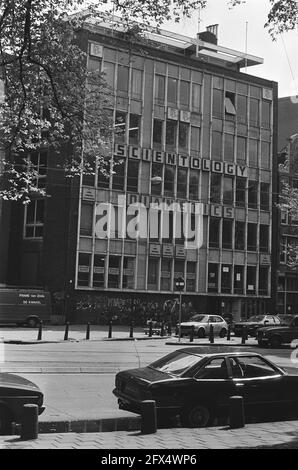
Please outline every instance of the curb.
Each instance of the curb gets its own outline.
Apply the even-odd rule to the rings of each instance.
[[[66,433],[73,432],[80,433],[103,432],[128,431],[136,431],[141,429],[141,417],[137,415],[130,417],[106,418],[91,420],[80,420],[39,422],[38,429],[40,434],[61,433]]]
[[[138,340],[136,341],[150,340],[154,339],[155,340],[164,340],[170,337],[168,336],[149,337],[145,336],[146,337],[138,337],[110,338],[105,337],[97,339],[92,339],[86,340],[85,338],[79,339],[70,338],[66,340],[6,340],[0,341],[0,343],[9,344],[21,344],[25,345],[40,344],[50,344],[50,343],[54,344],[72,342],[84,342],[107,341],[131,341]]]
[[[207,342],[203,343],[187,342],[182,342],[168,341],[164,344],[168,345],[183,346],[193,346],[197,347],[201,346],[220,347],[226,346],[231,347],[255,347],[259,345],[257,344],[251,344],[233,343],[213,343]]]

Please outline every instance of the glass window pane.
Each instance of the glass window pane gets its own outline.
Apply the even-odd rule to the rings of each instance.
[[[138,115],[134,114],[130,114],[129,117],[129,143],[133,145],[133,144],[138,145],[139,143],[140,131],[141,121],[141,117]]]
[[[134,192],[138,192],[138,183],[139,177],[138,179],[139,171],[139,163],[138,161],[128,160],[127,179],[127,191]]]
[[[189,108],[190,89],[190,83],[185,81],[181,81],[180,84],[180,105],[182,105],[184,107]]]
[[[219,248],[219,236],[220,220],[221,219],[217,218],[210,217],[209,224],[209,247],[214,248]]]
[[[128,92],[129,72],[129,71],[128,67],[124,66],[118,65],[117,86],[117,90],[123,92]]]
[[[176,169],[175,166],[167,165],[165,166],[164,179],[164,194],[167,196],[174,196],[175,173]]]
[[[190,170],[189,192],[189,198],[194,200],[198,199],[199,180],[199,172],[195,170]]]
[[[153,126],[153,143],[156,144],[160,144],[161,146],[163,139],[163,121],[156,119],[154,119]]]
[[[176,145],[176,137],[177,127],[177,123],[174,121],[167,120],[166,123],[166,145],[168,146],[175,147]]]
[[[188,148],[188,141],[189,129],[189,125],[181,122],[179,124],[179,147],[182,149],[187,150]]]
[[[156,75],[155,80],[155,99],[161,104],[163,104],[165,100],[165,77],[160,75]]]
[[[222,119],[223,115],[223,95],[222,91],[217,89],[213,89],[213,113],[212,111],[213,116],[218,118]]]
[[[233,205],[234,203],[234,180],[233,178],[228,176],[224,176],[223,198],[223,204]]]
[[[211,155],[211,159],[217,160],[221,160],[222,158],[222,135],[220,132],[214,131],[212,133],[212,142]]]
[[[208,292],[218,292],[218,265],[213,263],[209,263],[208,266]]]
[[[210,193],[210,201],[214,203],[220,203],[221,201],[221,182],[222,178],[220,174],[217,174],[213,173],[212,175],[211,173]]]
[[[235,221],[235,249],[240,250],[244,250],[245,248],[245,222],[237,221]]]
[[[199,111],[201,107],[201,86],[197,84],[193,83],[192,86],[192,110],[195,111]]]
[[[140,99],[142,98],[142,88],[143,72],[141,71],[142,70],[132,69],[132,75],[131,90],[131,94],[133,98],[137,98]]]
[[[225,249],[232,249],[233,224],[233,220],[223,219],[222,228],[222,247]]]
[[[93,218],[93,204],[88,204],[83,202],[81,206],[81,211],[80,230],[80,234],[83,235],[91,236],[92,234]]]
[[[168,89],[167,96],[168,104],[176,106],[177,104],[177,79],[176,79],[169,77],[168,78]]]
[[[177,197],[180,198],[186,198],[187,192],[187,169],[179,168],[178,167],[177,182]]]
[[[198,153],[200,149],[200,129],[199,127],[191,126],[191,150],[196,152]]]
[[[258,141],[254,139],[249,139],[249,166],[258,166]]]
[[[225,134],[224,137],[224,160],[227,161],[233,162],[234,160],[234,136],[231,134]]]

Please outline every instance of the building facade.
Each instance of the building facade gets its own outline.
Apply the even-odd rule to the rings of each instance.
[[[186,281],[183,296],[183,316],[191,312],[232,313],[235,319],[275,310],[270,294],[276,290],[276,252],[274,245],[276,222],[272,209],[276,192],[276,129],[277,83],[240,72],[241,68],[261,63],[261,59],[218,46],[216,36],[209,31],[200,36],[199,41],[163,31],[161,35],[148,34],[147,41],[128,40],[127,36],[103,26],[87,25],[80,35],[81,46],[88,52],[88,68],[104,70],[111,92],[111,112],[115,125],[115,137],[111,153],[112,172],[108,178],[99,170],[95,176],[83,176],[79,182],[68,183],[63,176],[48,170],[46,183],[50,198],[34,201],[25,210],[22,227],[16,223],[12,229],[14,242],[23,271],[17,281],[41,284],[52,292],[57,313],[64,313],[69,320],[103,322],[113,317],[125,321],[132,319],[140,323],[154,313],[164,317],[174,315],[177,302],[176,278],[181,277]],[[15,263],[11,264],[10,280],[16,279]],[[21,220],[21,208],[14,208],[20,214],[15,220]]]

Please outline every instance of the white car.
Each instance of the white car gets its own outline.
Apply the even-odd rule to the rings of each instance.
[[[213,327],[214,336],[215,334],[223,338],[226,336],[228,330],[228,326],[226,322],[222,317],[218,315],[201,314],[197,314],[192,316],[189,321],[185,322],[181,322],[181,337],[184,335],[190,335],[193,326],[194,328],[194,335],[202,338],[209,334],[211,324]],[[177,331],[179,335],[179,324],[177,324]]]

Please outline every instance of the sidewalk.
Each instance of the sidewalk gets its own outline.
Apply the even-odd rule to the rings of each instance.
[[[101,432],[87,433],[70,433],[40,434],[37,440],[23,441],[17,436],[0,436],[0,449],[110,449],[191,449],[249,449],[258,448],[291,449],[298,448],[298,421],[250,424],[240,429],[230,429],[226,426],[194,429],[184,428],[160,429],[154,434],[143,434],[139,431],[121,431],[105,433]]]

